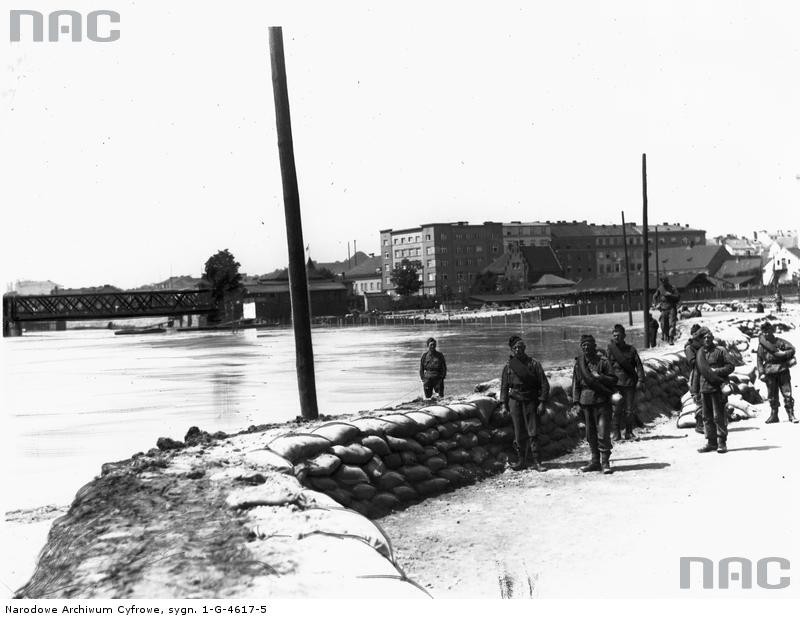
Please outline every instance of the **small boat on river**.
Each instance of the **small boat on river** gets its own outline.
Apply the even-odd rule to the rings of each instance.
[[[133,328],[126,328],[114,331],[115,335],[137,335],[142,334],[165,333],[166,329],[164,327],[156,326],[151,327]]]

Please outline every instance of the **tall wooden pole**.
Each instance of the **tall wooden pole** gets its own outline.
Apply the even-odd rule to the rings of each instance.
[[[621,212],[622,220],[622,227],[624,250],[625,266],[627,289],[627,297],[626,297],[629,319],[629,326],[633,325],[631,302],[631,290],[630,279],[629,264],[628,249],[625,219],[624,215],[624,211]]]
[[[301,414],[304,419],[316,419],[318,414],[311,329],[311,316],[308,283],[305,265],[301,215],[294,155],[282,33],[282,27],[269,27],[269,44],[279,152],[284,201],[289,262],[288,266],[291,308],[296,352],[296,367]]]
[[[643,270],[643,298],[642,296],[645,341],[645,348],[650,348],[650,339],[649,335],[650,323],[649,258],[649,240],[648,217],[647,183],[646,160],[646,154],[642,154],[642,179],[643,201],[643,254],[645,266]]]

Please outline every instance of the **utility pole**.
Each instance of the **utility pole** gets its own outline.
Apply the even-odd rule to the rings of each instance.
[[[631,291],[629,267],[628,248],[624,211],[621,212],[622,222],[622,227],[624,250],[625,266],[627,290],[627,298],[626,296],[629,320],[629,326],[633,325],[631,302]]]
[[[311,335],[311,315],[309,293],[305,262],[301,215],[294,154],[282,32],[282,27],[269,27],[268,31],[278,144],[283,191],[289,260],[288,266],[291,307],[296,353],[296,367],[301,414],[304,419],[317,419],[318,413],[315,379],[313,349]]]
[[[660,270],[659,247],[659,243],[658,226],[656,225],[654,229],[655,251],[655,255],[656,267],[655,271],[656,279],[656,285],[660,280],[660,275],[659,268]]]
[[[650,348],[650,338],[649,334],[650,326],[650,320],[649,262],[649,240],[648,217],[647,181],[646,160],[646,154],[642,154],[642,180],[643,202],[643,254],[645,266],[643,270],[643,294],[642,298],[645,340],[645,348]]]

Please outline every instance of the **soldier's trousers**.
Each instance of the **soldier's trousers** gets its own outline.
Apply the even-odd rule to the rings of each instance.
[[[530,445],[533,458],[538,458],[539,452],[538,440],[540,420],[537,411],[538,401],[521,401],[509,399],[509,410],[514,431],[515,441],[521,454]]]
[[[634,420],[634,416],[636,412],[636,387],[619,387],[618,390],[622,396],[622,400],[614,406],[614,413],[615,423],[624,428],[633,426]]]
[[[661,310],[660,319],[660,324],[662,332],[662,339],[672,338],[674,339],[676,333],[677,315],[677,306],[673,306],[668,309]]]
[[[794,401],[792,396],[791,379],[789,370],[784,370],[775,374],[766,374],[765,378],[770,406],[772,411],[777,411],[779,407],[779,392],[783,397],[785,411],[794,413]]]
[[[711,444],[718,444],[719,441],[726,441],[728,433],[727,426],[727,415],[724,400],[721,392],[718,391],[709,393],[700,393],[701,397],[705,435],[707,441]]]
[[[587,441],[589,444],[593,459],[597,459],[600,454],[610,454],[611,450],[610,430],[611,422],[611,410],[610,403],[603,403],[592,405],[580,405],[584,415]]]
[[[431,398],[434,391],[441,397],[444,395],[444,379],[439,377],[431,377],[423,380],[423,387],[425,398]]]

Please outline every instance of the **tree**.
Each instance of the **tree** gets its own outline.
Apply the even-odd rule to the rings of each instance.
[[[396,292],[401,296],[408,296],[417,292],[420,288],[422,283],[419,279],[418,271],[422,266],[419,261],[410,261],[407,259],[403,259],[398,266],[391,271],[390,280],[392,284],[396,287]]]
[[[472,294],[489,294],[497,292],[497,284],[498,276],[494,273],[486,271],[479,274],[475,279],[471,290]]]
[[[235,297],[239,297],[245,292],[239,271],[240,264],[228,250],[224,249],[211,256],[205,263],[203,275],[204,284],[211,292],[212,299],[217,308],[217,314],[209,318],[213,321],[220,321],[219,312],[230,313],[233,308],[224,306]]]

